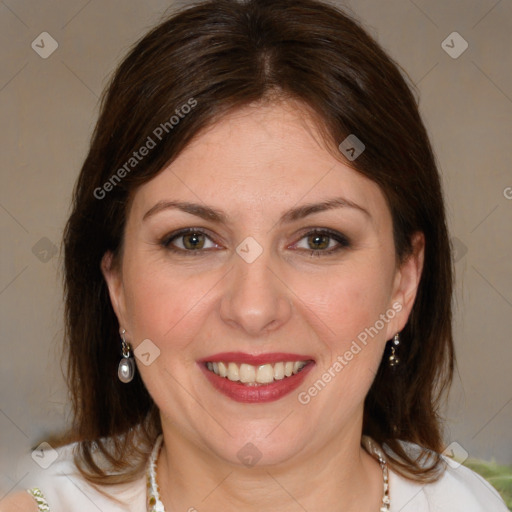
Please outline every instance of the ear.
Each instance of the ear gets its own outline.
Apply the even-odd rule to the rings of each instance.
[[[388,323],[388,328],[387,339],[391,339],[394,335],[405,327],[414,303],[422,273],[424,261],[425,238],[423,232],[417,232],[412,235],[411,241],[412,251],[405,261],[404,260],[396,271],[393,289],[391,304],[395,310],[400,312]]]
[[[125,304],[124,289],[121,270],[118,265],[114,263],[114,257],[112,251],[108,251],[103,255],[100,266],[102,273],[106,281],[112,306],[117,317],[120,327],[127,328],[126,318],[127,319]]]

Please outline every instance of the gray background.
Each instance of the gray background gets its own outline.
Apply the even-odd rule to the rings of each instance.
[[[62,1],[2,0],[0,4],[0,67],[1,165],[0,222],[2,237],[0,277],[1,336],[0,439],[0,498],[9,490],[22,486],[27,473],[35,468],[29,449],[65,423],[68,410],[60,366],[63,312],[58,248],[69,207],[71,190],[84,157],[97,114],[98,99],[114,67],[132,43],[159,20],[171,4],[167,1],[75,0]],[[446,443],[457,442],[456,449],[473,457],[512,464],[512,380],[511,376],[512,286],[512,154],[511,150],[512,118],[512,1],[471,0],[447,2],[443,0],[366,0],[340,3],[357,16],[418,85],[421,107],[443,174],[452,240],[457,252],[457,281],[455,331],[459,365],[447,410]],[[42,32],[47,32],[59,43],[56,51],[44,60],[30,46]],[[456,30],[470,46],[457,58],[453,58],[442,48],[442,42]],[[461,40],[447,38],[452,52],[462,49]]]

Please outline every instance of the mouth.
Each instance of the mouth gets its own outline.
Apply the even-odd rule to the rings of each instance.
[[[236,401],[250,403],[275,401],[288,394],[299,386],[314,365],[314,361],[311,357],[294,354],[264,354],[257,356],[240,353],[226,353],[215,355],[198,362],[204,374],[216,390]]]
[[[217,375],[233,382],[239,382],[251,386],[267,384],[288,378],[298,373],[307,365],[309,361],[281,361],[274,364],[269,363],[257,366],[245,363],[239,364],[235,362],[212,362],[208,361],[206,364],[207,369]]]

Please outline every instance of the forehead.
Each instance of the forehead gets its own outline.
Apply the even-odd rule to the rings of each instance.
[[[305,109],[298,108],[296,103],[281,102],[277,104],[251,105],[230,113],[198,134],[171,164],[154,178],[140,187],[134,196],[133,207],[137,216],[143,215],[147,209],[160,200],[184,200],[205,203],[227,211],[264,215],[274,213],[302,202],[310,203],[341,195],[354,202],[358,202],[378,216],[388,209],[383,195],[377,184],[345,164],[341,156],[335,157],[328,148],[314,121]]]

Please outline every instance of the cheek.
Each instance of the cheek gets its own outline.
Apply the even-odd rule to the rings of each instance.
[[[328,284],[320,291],[318,287],[304,282],[298,294],[304,298],[301,314],[307,318],[309,325],[313,325],[317,339],[322,341],[320,348],[322,352],[318,365],[318,373],[311,387],[301,388],[300,403],[307,401],[320,410],[328,410],[332,418],[340,421],[354,413],[363,401],[373,381],[381,361],[386,339],[386,324],[381,315],[393,317],[395,312],[390,310],[389,301],[391,290],[390,272],[386,273],[386,265],[382,261],[373,265],[349,266],[329,277]],[[333,425],[338,425],[338,421],[333,421]]]
[[[356,338],[359,333],[372,326],[389,307],[389,299],[392,291],[390,273],[386,268],[385,261],[367,265],[362,263],[348,265],[333,272],[323,279],[323,285],[321,280],[299,278],[296,285],[297,294],[304,306],[302,311],[311,318],[315,316],[321,320],[325,337],[334,346],[338,346],[341,350],[346,343]]]
[[[139,265],[134,261],[126,271],[125,289],[127,309],[135,338],[133,343],[149,337],[157,345],[167,344],[170,348],[178,350],[187,344],[194,336],[195,330],[199,329],[201,322],[196,321],[204,309],[206,291],[214,286],[207,275],[195,277],[191,276],[184,277],[157,264],[141,261]]]
[[[189,398],[188,393],[181,393],[179,383],[189,382],[185,387],[192,389],[192,385],[188,380],[195,370],[197,355],[197,348],[193,341],[203,338],[201,329],[204,324],[205,307],[208,305],[205,296],[208,290],[215,285],[206,275],[194,277],[177,275],[155,265],[147,264],[134,266],[126,272],[126,281],[131,284],[126,288],[127,306],[130,317],[133,346],[135,350],[142,341],[148,339],[157,347],[157,357],[147,366],[136,358],[137,368],[149,392],[161,411],[186,410]]]

